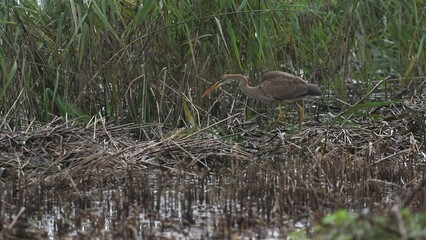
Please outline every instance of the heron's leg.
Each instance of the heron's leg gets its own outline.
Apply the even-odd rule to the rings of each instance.
[[[279,111],[278,116],[275,122],[275,124],[278,124],[279,122],[284,120],[285,116],[285,110],[283,110],[283,106],[281,105],[279,105]]]
[[[304,116],[304,113],[303,102],[300,102],[301,104],[300,106],[299,102],[297,102],[296,103],[297,107],[298,107],[299,123],[299,131],[302,129],[302,125]]]

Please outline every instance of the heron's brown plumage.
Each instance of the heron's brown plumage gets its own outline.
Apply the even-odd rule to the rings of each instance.
[[[206,95],[217,87],[230,80],[234,80],[235,79],[240,80],[240,88],[248,96],[261,100],[271,101],[279,103],[289,103],[297,101],[307,96],[321,96],[321,91],[318,86],[308,83],[301,78],[285,72],[277,71],[271,71],[264,74],[260,85],[253,87],[249,86],[247,77],[240,74],[227,74],[222,76],[220,84],[217,84],[205,92],[204,96]]]
[[[305,81],[301,78],[297,76],[285,72],[277,71],[272,71],[264,74],[262,82],[259,86],[265,93],[269,95],[272,100],[278,103],[289,103],[297,101],[307,96],[321,96],[321,90],[316,85],[310,84]]]

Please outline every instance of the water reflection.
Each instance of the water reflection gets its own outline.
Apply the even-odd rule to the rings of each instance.
[[[111,239],[169,238],[216,239],[239,237],[278,239],[282,237],[284,215],[279,216],[277,206],[266,206],[275,202],[274,191],[259,191],[259,187],[272,190],[278,179],[271,179],[271,174],[266,173],[245,171],[235,174],[228,172],[206,172],[198,176],[187,174],[174,174],[160,170],[149,173],[131,173],[123,179],[101,179],[107,180],[110,189],[103,187],[97,182],[93,182],[90,190],[77,192],[75,187],[67,190],[31,188],[27,189],[25,200],[16,198],[6,195],[4,202],[11,203],[17,199],[15,207],[3,207],[3,211],[8,213],[10,222],[14,217],[15,211],[21,204],[26,207],[24,215],[29,226],[21,227],[16,223],[13,229],[19,228],[42,232],[40,239],[46,237],[52,239],[71,237],[79,239],[86,239],[95,237]],[[20,235],[29,237],[32,231]],[[259,182],[260,177],[265,180]]]

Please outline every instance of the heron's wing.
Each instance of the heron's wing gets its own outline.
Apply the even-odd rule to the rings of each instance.
[[[277,102],[290,102],[298,100],[304,96],[306,96],[308,92],[308,87],[306,82],[302,79],[294,75],[288,73],[276,71],[264,73],[262,84],[260,86],[263,91],[273,99]]]

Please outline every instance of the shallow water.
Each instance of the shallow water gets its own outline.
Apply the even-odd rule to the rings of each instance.
[[[257,239],[281,239],[294,225],[303,226],[301,222],[293,223],[288,217],[281,214],[277,207],[273,191],[258,191],[258,187],[274,189],[277,179],[272,179],[269,173],[244,171],[233,175],[227,170],[223,172],[206,172],[198,176],[182,173],[174,173],[157,170],[150,173],[133,173],[123,179],[102,179],[109,183],[101,188],[98,181],[87,192],[72,188],[68,190],[48,189],[41,189],[42,186],[28,188],[22,195],[19,190],[6,192],[3,197],[2,216],[8,216],[4,227],[8,227],[21,207],[26,208],[17,222],[11,228],[19,232],[20,236],[28,237],[36,232],[43,238],[54,239],[68,237],[79,239],[93,238],[118,239],[164,238],[217,239],[238,237]],[[250,181],[254,173],[256,180],[264,179],[259,182]]]

